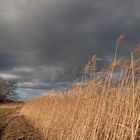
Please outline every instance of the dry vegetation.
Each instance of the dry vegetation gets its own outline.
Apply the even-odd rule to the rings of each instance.
[[[17,82],[13,80],[6,80],[0,77],[0,104],[2,102],[13,101],[9,99],[12,98],[14,98],[16,94],[15,95],[15,90],[17,86]]]
[[[24,116],[20,115],[19,114],[23,104],[22,102],[14,102],[12,103],[1,103],[0,106],[0,140],[42,140],[41,137],[41,136],[31,123],[27,120],[26,119]]]
[[[135,50],[131,52],[127,59],[121,60],[117,60],[117,53],[119,45],[124,39],[124,35],[122,33],[117,39],[115,55],[113,62],[109,64],[108,68],[101,69],[98,73],[96,70],[96,63],[99,58],[95,55],[90,59],[84,70],[84,74],[83,79],[80,83],[73,84],[72,88],[66,91],[58,91],[54,93],[50,93],[48,96],[40,97],[26,103],[22,109],[21,114],[25,116],[40,132],[44,138],[44,140],[130,140],[139,139],[140,133],[140,87],[140,75],[139,77],[140,69],[140,63],[139,59],[140,51],[139,45]]]

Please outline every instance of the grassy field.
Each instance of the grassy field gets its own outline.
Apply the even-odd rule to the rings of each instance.
[[[83,76],[82,81],[73,84],[73,85],[70,89],[63,91],[56,91],[51,93],[47,96],[37,98],[33,100],[26,102],[21,111],[21,115],[25,116],[27,120],[32,123],[34,127],[38,129],[44,140],[135,140],[140,139],[140,74],[140,62],[139,58],[140,52],[140,48],[139,46],[126,57],[128,58],[117,59],[117,55],[119,44],[125,39],[123,34],[118,37],[116,45],[114,60],[106,67],[96,72],[96,64],[99,59],[96,55],[90,58],[89,63],[85,67]]]

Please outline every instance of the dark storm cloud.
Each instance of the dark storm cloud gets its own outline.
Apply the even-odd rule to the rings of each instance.
[[[5,74],[18,79],[20,82],[33,83],[39,83],[43,85],[50,82],[64,82],[71,81],[80,76],[83,67],[88,60],[88,56],[95,53],[104,59],[100,64],[101,65],[107,62],[110,56],[113,56],[115,41],[116,37],[122,32],[126,33],[127,38],[123,45],[129,47],[120,47],[120,55],[122,56],[126,53],[126,49],[130,50],[131,48],[135,47],[136,43],[140,41],[140,2],[136,0],[98,0],[37,0],[0,0],[0,72],[1,76],[9,77]]]

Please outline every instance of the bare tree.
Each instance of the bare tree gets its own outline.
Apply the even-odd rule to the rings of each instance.
[[[2,78],[0,78],[0,102],[1,102],[5,100],[10,98],[11,97],[15,96],[15,90],[17,86],[17,82],[14,80],[5,80]]]

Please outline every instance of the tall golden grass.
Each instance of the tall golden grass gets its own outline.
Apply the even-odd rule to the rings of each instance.
[[[95,72],[96,62],[96,55],[92,58],[84,70],[85,76],[89,74],[89,79],[85,79],[78,84],[76,82],[70,89],[63,91],[56,91],[46,96],[39,97],[30,101],[26,102],[21,111],[21,114],[31,121],[34,126],[38,129],[44,138],[44,140],[131,140],[140,139],[140,87],[140,81],[139,76],[140,68],[138,54],[139,56],[139,50],[138,48],[133,51],[128,58],[118,62],[116,59],[117,55],[115,51],[115,57],[111,65],[106,68],[100,70],[95,76],[90,75]],[[119,44],[124,38],[123,34],[116,39]],[[118,43],[116,48],[118,49]]]

